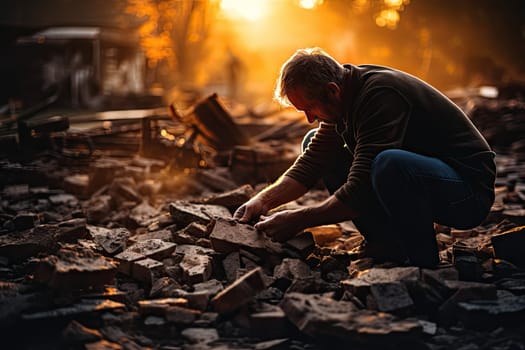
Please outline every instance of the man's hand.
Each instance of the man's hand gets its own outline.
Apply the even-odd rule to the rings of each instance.
[[[269,210],[277,207],[283,204],[298,198],[308,191],[305,186],[293,179],[286,176],[281,176],[276,182],[259,193],[244,204],[239,207],[234,214],[234,219],[242,223],[247,223],[259,219],[260,215],[264,215]]]
[[[240,206],[235,212],[233,218],[238,221],[242,223],[248,223],[254,220],[259,219],[260,215],[265,214],[266,210],[264,207],[263,200],[258,197],[260,196],[255,196],[247,202]]]
[[[304,210],[299,209],[297,210],[287,210],[276,213],[270,216],[262,216],[261,219],[254,227],[268,236],[275,241],[282,242],[291,238],[303,230],[307,227],[307,222]]]

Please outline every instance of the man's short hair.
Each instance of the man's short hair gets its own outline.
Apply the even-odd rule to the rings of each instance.
[[[274,93],[274,97],[281,105],[290,106],[291,104],[287,96],[289,92],[298,87],[302,88],[306,97],[312,99],[317,100],[321,102],[327,98],[326,84],[330,82],[334,82],[342,86],[344,74],[344,67],[319,47],[311,48],[299,49],[282,65]]]

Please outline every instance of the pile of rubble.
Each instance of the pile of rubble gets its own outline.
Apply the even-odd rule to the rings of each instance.
[[[142,157],[126,159],[103,156],[89,162],[44,155],[25,163],[1,160],[0,221],[0,327],[5,348],[30,349],[287,349],[357,348],[390,349],[403,347],[418,349],[524,349],[525,339],[525,166],[513,156],[498,155],[497,199],[486,222],[473,230],[458,230],[436,225],[442,263],[436,270],[376,262],[361,253],[362,237],[351,222],[311,228],[286,242],[273,242],[249,225],[232,221],[232,212],[265,184],[239,184],[231,168],[195,169],[178,172],[162,160]],[[326,199],[327,193],[320,187],[286,207],[306,205]]]

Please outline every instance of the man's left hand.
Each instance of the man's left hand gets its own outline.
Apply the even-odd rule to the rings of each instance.
[[[274,241],[282,242],[291,238],[306,228],[305,223],[304,211],[300,210],[287,210],[275,213],[269,216],[261,216],[261,220],[253,227],[269,236]]]

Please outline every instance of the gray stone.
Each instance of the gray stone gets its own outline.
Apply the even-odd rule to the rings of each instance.
[[[314,338],[333,341],[335,340],[350,344],[361,344],[369,346],[385,346],[403,340],[411,339],[415,342],[419,341],[422,334],[422,328],[417,320],[407,319],[398,319],[390,314],[366,310],[357,310],[351,302],[339,301],[319,295],[314,295],[298,293],[288,293],[283,299],[280,305],[290,321],[301,331]]]
[[[164,265],[159,261],[149,258],[143,259],[132,262],[131,271],[131,277],[137,280],[145,283],[149,285],[152,285],[156,278],[161,275],[164,270]]]
[[[486,329],[495,328],[500,326],[522,324],[525,320],[525,296],[513,296],[501,297],[495,300],[472,300],[458,303],[458,319],[464,323],[468,327]]]
[[[119,253],[126,249],[128,239],[131,235],[128,229],[124,228],[116,228],[110,229],[103,227],[88,225],[87,229],[90,234],[93,241],[97,243],[103,250],[106,254],[110,255],[114,255]]]
[[[58,252],[56,256],[48,256],[39,260],[36,266],[35,275],[36,280],[46,284],[52,288],[62,290],[89,289],[101,289],[104,285],[111,284],[114,280],[117,270],[117,266],[111,261],[99,255],[88,252],[80,252],[67,249],[63,249]]]
[[[368,300],[368,307],[375,310],[392,313],[397,315],[404,316],[408,315],[414,308],[414,303],[409,294],[408,290],[404,284],[400,282],[390,282],[388,283],[376,283],[370,286],[370,294]]]
[[[170,242],[166,242],[159,239],[151,239],[147,240],[140,241],[131,246],[124,251],[129,251],[140,254],[155,260],[161,260],[170,256],[174,252],[176,248],[176,244]]]
[[[224,218],[231,218],[231,214],[227,208],[221,206],[204,204],[195,204],[185,201],[177,201],[170,203],[169,208],[170,213],[179,227],[186,226],[192,222],[206,225],[210,223],[210,221],[217,217]]]
[[[156,218],[159,214],[159,210],[158,210],[145,201],[133,208],[130,213],[129,217],[137,226],[146,227],[150,225],[152,221],[152,219]]]
[[[215,341],[219,339],[219,335],[216,329],[212,328],[185,328],[180,334],[191,343],[206,344]]]
[[[345,289],[349,291],[363,300],[365,300],[366,296],[369,292],[372,285],[377,284],[400,282],[418,282],[421,270],[417,267],[396,267],[394,268],[373,268],[360,272],[357,277],[341,281],[341,283]]]
[[[212,258],[207,255],[193,255],[185,254],[180,264],[181,269],[182,267],[183,276],[185,280],[192,284],[203,282],[208,280],[211,276],[213,271],[212,268]]]
[[[252,251],[261,251],[272,250],[272,246],[281,246],[276,243],[272,242],[261,233],[256,230],[250,225],[238,223],[232,220],[217,219],[210,235],[210,238],[213,249],[221,253],[228,253],[239,250],[241,248],[245,248]]]
[[[266,287],[265,282],[265,278],[261,268],[257,268],[248,272],[215,296],[211,301],[211,303],[215,311],[222,314],[231,312],[250,301],[254,298],[256,294],[263,290]]]

